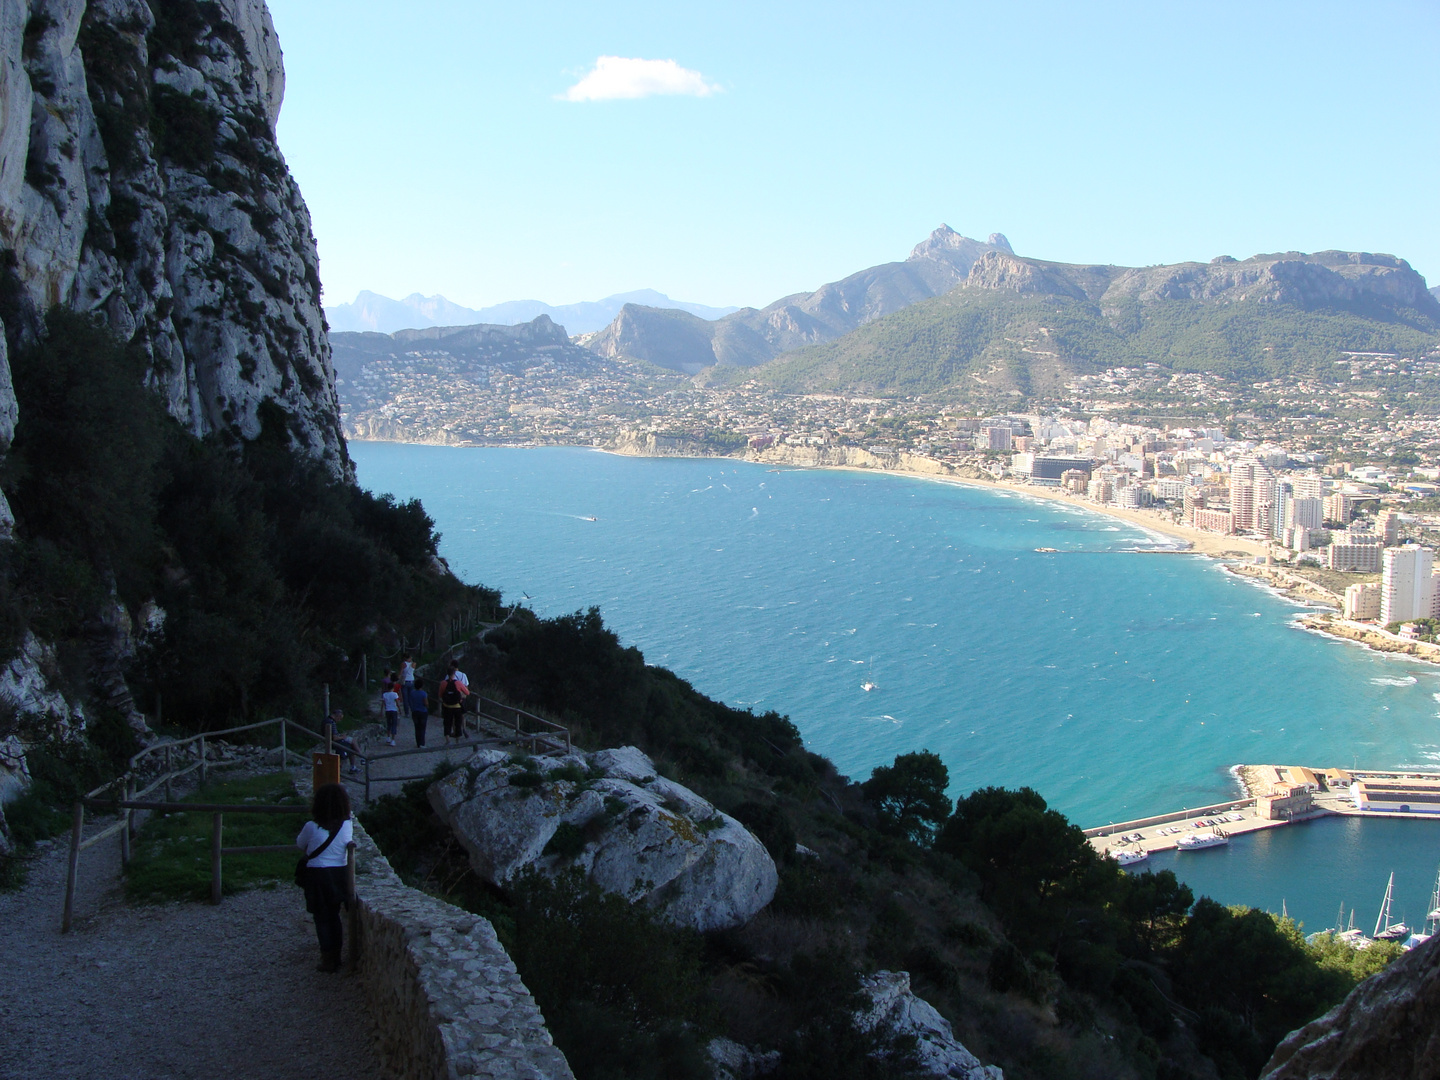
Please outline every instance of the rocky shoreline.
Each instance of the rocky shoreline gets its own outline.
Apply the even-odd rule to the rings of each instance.
[[[1405,640],[1374,627],[1353,623],[1326,613],[1318,613],[1301,617],[1297,624],[1307,630],[1362,645],[1375,651],[1405,656],[1413,660],[1440,665],[1440,644]]]

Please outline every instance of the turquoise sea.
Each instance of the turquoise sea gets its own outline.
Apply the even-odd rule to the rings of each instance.
[[[352,442],[360,482],[374,491],[421,498],[443,534],[441,550],[455,571],[552,615],[597,605],[620,636],[715,699],[790,715],[810,745],[856,779],[907,750],[933,749],[949,766],[954,795],[985,785],[1030,786],[1084,827],[1230,798],[1239,790],[1229,770],[1238,763],[1436,767],[1440,759],[1440,669],[1389,658],[1294,628],[1295,605],[1201,557],[1163,552],[1173,541],[1103,515],[1019,495],[910,477],[841,471],[778,469],[717,459],[633,459],[579,449],[473,449]],[[1372,923],[1390,870],[1397,872],[1397,911],[1421,919],[1440,857],[1440,823],[1334,821],[1268,832],[1216,850],[1152,859],[1218,899],[1288,910],[1314,930],[1331,924],[1341,901]]]

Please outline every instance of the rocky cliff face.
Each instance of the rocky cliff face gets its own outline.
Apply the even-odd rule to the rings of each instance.
[[[993,233],[986,242],[969,239],[943,225],[913,249],[905,261],[877,265],[808,293],[793,294],[762,309],[745,308],[711,322],[679,311],[628,304],[609,326],[581,342],[606,358],[630,357],[691,374],[717,364],[753,367],[791,349],[838,338],[859,327],[922,300],[943,294],[966,280],[975,261],[990,252],[1010,253],[1010,246],[1003,234]]]
[[[1356,987],[1339,1006],[1284,1039],[1262,1073],[1262,1080],[1315,1080],[1319,1078],[1346,1078],[1352,1080],[1388,1080],[1440,1076],[1440,939],[1431,939]]]
[[[194,433],[239,442],[259,434],[261,403],[274,400],[285,411],[295,450],[324,462],[337,475],[349,474],[320,299],[319,264],[307,209],[276,145],[275,129],[285,86],[280,48],[264,0],[8,0],[0,9],[0,247],[4,260],[5,334],[11,347],[38,332],[40,315],[56,303],[96,315],[149,358],[149,378],[171,414]],[[0,365],[0,451],[8,444],[17,411],[6,365]]]

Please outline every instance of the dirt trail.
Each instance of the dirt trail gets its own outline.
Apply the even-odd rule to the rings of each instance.
[[[107,839],[83,853],[75,931],[59,934],[65,875],[66,842],[58,841],[32,862],[26,886],[0,899],[0,1079],[195,1080],[223,1077],[239,1080],[313,1080],[318,1076],[379,1080],[383,1076],[370,1043],[371,1024],[358,986],[350,974],[320,975],[314,971],[319,949],[299,890],[288,884],[227,897],[219,907],[196,903],[130,906],[118,892],[118,840]]]

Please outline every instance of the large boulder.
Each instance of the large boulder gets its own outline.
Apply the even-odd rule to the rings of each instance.
[[[659,776],[649,758],[633,746],[549,759],[517,758],[500,751],[480,751],[464,766],[430,786],[430,802],[467,850],[472,866],[484,880],[502,885],[530,866],[551,874],[576,866],[603,889],[652,906],[675,923],[706,931],[742,925],[772,899],[778,882],[777,869],[763,845],[745,827],[685,787]]]
[[[1339,1004],[1318,1019],[1291,1033],[1278,1047],[1262,1074],[1262,1080],[1313,1080],[1347,1078],[1357,1080],[1391,1080],[1440,1077],[1440,937],[1436,937],[1410,951],[1383,970],[1360,984]]]
[[[908,972],[879,971],[862,980],[862,991],[871,999],[871,1009],[857,1016],[857,1021],[864,1030],[880,1029],[901,1036],[914,1036],[916,1053],[921,1070],[927,1076],[957,1080],[1004,1080],[1000,1067],[983,1065],[954,1035],[951,1025],[931,1004],[913,993]]]

